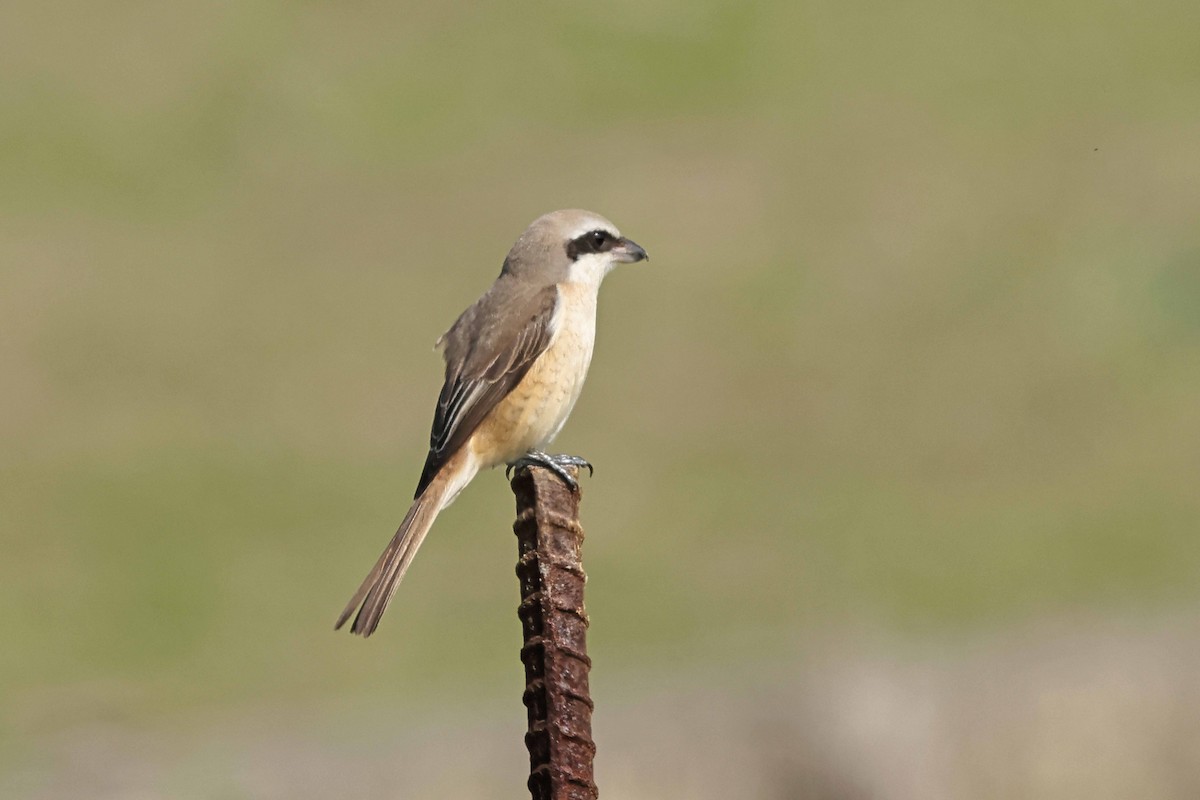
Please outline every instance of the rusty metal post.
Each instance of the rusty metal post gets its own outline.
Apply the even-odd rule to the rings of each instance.
[[[579,494],[572,492],[556,475],[541,467],[519,468],[510,483],[516,498],[517,517],[514,526],[520,548],[516,572],[520,581],[521,601],[517,612],[523,627],[522,659],[527,680],[523,700],[528,712],[528,730],[525,740],[531,758],[528,785],[533,800],[596,800],[599,794],[593,778],[594,743],[591,732],[592,703],[588,678],[591,662],[586,651],[586,631],[589,623],[584,604],[585,574],[582,567],[581,550],[584,532],[578,520]]]

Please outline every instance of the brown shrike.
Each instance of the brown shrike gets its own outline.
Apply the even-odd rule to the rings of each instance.
[[[428,454],[413,502],[390,543],[336,622],[338,629],[354,614],[353,633],[370,636],[439,512],[447,507],[481,469],[535,463],[552,469],[573,488],[578,488],[565,466],[591,466],[576,457],[547,455],[544,451],[563,426],[581,392],[593,352],[598,290],[603,279],[617,264],[646,260],[646,250],[623,236],[613,224],[601,216],[582,210],[559,210],[536,219],[513,245],[494,284],[437,340],[446,361],[445,378],[435,412]]]

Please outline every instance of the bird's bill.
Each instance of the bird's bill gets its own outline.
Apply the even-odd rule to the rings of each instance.
[[[631,263],[649,259],[648,255],[644,248],[628,238],[622,238],[619,244],[614,247],[612,252],[616,255],[616,260],[623,263]]]

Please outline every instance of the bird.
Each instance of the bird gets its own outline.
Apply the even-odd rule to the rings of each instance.
[[[439,513],[449,505],[480,471],[504,464],[511,468],[536,464],[548,468],[576,492],[579,486],[566,467],[592,467],[576,456],[553,456],[544,452],[562,428],[580,395],[593,355],[598,293],[603,278],[618,265],[648,260],[647,252],[602,215],[579,209],[565,209],[544,214],[533,221],[512,246],[495,281],[435,343],[445,361],[444,382],[436,404],[429,449],[412,504],[381,556],[338,618],[334,629],[340,629],[353,616],[351,632],[366,637],[375,632],[386,608]]]

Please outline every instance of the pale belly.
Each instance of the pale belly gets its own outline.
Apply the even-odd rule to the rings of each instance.
[[[510,462],[531,450],[544,450],[562,428],[581,393],[593,352],[595,328],[595,294],[580,287],[564,285],[559,287],[562,304],[555,335],[547,349],[521,381],[481,424],[471,442],[483,468]]]

